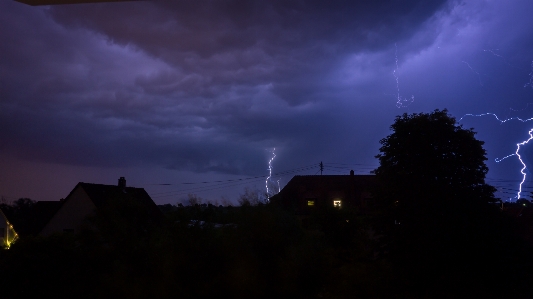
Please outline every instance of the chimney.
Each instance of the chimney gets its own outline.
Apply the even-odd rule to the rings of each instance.
[[[126,182],[125,177],[120,177],[118,181],[118,187],[122,188],[120,189],[125,189],[126,187]]]
[[[350,170],[350,176],[354,176],[354,170]]]

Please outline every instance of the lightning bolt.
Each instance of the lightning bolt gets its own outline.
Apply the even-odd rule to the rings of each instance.
[[[520,147],[521,146],[526,144],[533,139],[533,129],[530,129],[530,130],[528,133],[530,137],[526,140],[522,142],[517,144],[517,149],[515,153],[515,155],[516,155],[523,166],[523,167],[521,170],[521,172],[523,176],[522,180],[519,186],[519,190],[517,194],[517,199],[520,199],[520,197],[522,190],[522,186],[525,181],[526,177],[526,173],[524,172],[526,169],[527,168],[525,163],[523,162],[522,158],[519,153]]]
[[[470,68],[470,70],[478,76],[478,79],[481,86],[483,86],[479,72],[478,72],[473,68],[472,68],[468,62],[464,61],[461,61],[465,64]]]
[[[516,151],[513,153],[501,158],[496,158],[494,162],[498,163],[512,157],[516,156],[522,165],[520,172],[522,175],[522,179],[518,187],[518,191],[515,199],[520,199],[522,191],[522,187],[526,179],[527,173],[526,175],[527,166],[520,154],[521,147],[527,145],[533,138],[533,127],[528,132],[529,138],[516,144]],[[524,123],[533,121],[533,118],[526,118],[514,117],[502,119],[493,113],[485,113],[481,114],[467,114],[459,119],[459,123],[464,118],[468,116],[473,117],[492,116],[501,124],[511,121],[519,121]],[[502,59],[504,63],[511,67],[523,70],[521,68],[511,65],[506,58],[498,53],[499,49],[484,49],[483,52],[487,52],[498,58]],[[529,86],[529,87],[533,88],[533,60],[531,63],[531,70],[529,74],[529,80],[525,83],[524,88]],[[483,86],[481,79],[481,74],[477,71],[466,61],[461,61],[469,67],[471,71],[477,75],[480,85]],[[524,109],[520,110],[509,108],[510,111],[519,112],[528,108],[531,103],[528,103]]]
[[[505,58],[505,57],[501,55],[496,53],[495,51],[499,51],[499,49],[483,49],[483,52],[488,52],[492,54],[497,57],[501,58],[505,63],[509,64]]]
[[[518,67],[510,63],[503,55],[497,53],[495,52],[500,50],[498,49],[484,49],[481,51],[485,52],[490,53],[494,56],[502,59],[503,62],[508,66],[515,69],[522,70],[524,69],[519,67]],[[533,63],[532,66],[533,68]]]
[[[533,119],[533,118],[526,119],[518,118],[520,117],[515,117],[504,119],[500,119],[496,114],[492,113],[484,113],[482,114],[466,114],[462,117],[459,120],[459,122],[463,120],[464,118],[468,116],[473,117],[492,116],[498,121],[502,124],[512,120],[516,120],[526,123],[524,122],[532,121]]]
[[[510,111],[519,112],[526,110],[528,107],[529,109],[529,106],[533,104],[533,103],[527,103],[525,108],[518,110],[519,109],[509,108]],[[526,83],[526,85],[525,88],[527,85]]]
[[[414,95],[412,95],[410,99],[405,98],[400,95],[400,88],[398,72],[399,68],[397,50],[397,45],[395,42],[395,61],[396,67],[394,71],[393,70],[393,75],[395,78],[397,90],[397,100],[396,104],[397,108],[407,107],[412,103],[414,102]]]
[[[272,163],[276,156],[275,152],[275,148],[273,148],[272,152],[271,150],[272,156],[268,163],[268,168],[269,174],[265,181],[266,192],[267,196],[267,202],[271,196],[271,194],[269,188],[269,182],[273,183],[272,178],[271,180],[272,174]],[[278,187],[279,185],[279,180],[278,182]]]
[[[526,175],[525,171],[527,167],[525,163],[522,159],[519,152],[521,146],[528,144],[533,138],[533,128],[528,131],[529,137],[528,139],[521,142],[516,145],[517,147],[515,153],[506,156],[502,158],[496,158],[495,161],[497,163],[501,162],[506,159],[511,157],[516,156],[522,165],[521,173],[522,175],[522,179],[519,185],[519,189],[517,193],[516,199],[520,199],[521,194],[523,185],[526,179]],[[500,119],[496,114],[492,113],[485,113],[481,114],[467,114],[461,117],[459,121],[468,116],[477,117],[488,116],[492,116],[498,121],[502,124],[512,120],[517,120],[525,123],[533,120],[533,118],[525,119],[520,118],[516,117],[505,119]]]
[[[533,88],[533,62],[532,60],[531,67],[531,72],[529,74],[530,77],[529,82],[524,85],[524,87],[531,86],[529,87]]]

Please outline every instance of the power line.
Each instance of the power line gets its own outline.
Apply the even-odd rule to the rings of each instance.
[[[205,182],[187,183],[165,184],[152,184],[155,185],[162,185],[166,186],[181,185],[200,185],[190,188],[182,189],[163,192],[153,194],[153,198],[159,198],[173,196],[178,196],[183,194],[187,194],[191,192],[202,192],[220,189],[233,187],[244,184],[248,183],[257,182],[268,176],[264,175],[262,176],[250,177],[246,178],[238,179],[215,181]],[[292,174],[308,170],[314,169],[317,167],[314,165],[310,166],[306,166],[285,171],[273,174],[278,177],[283,177]],[[206,186],[206,184],[215,184],[210,186]]]
[[[185,185],[204,184],[217,183],[230,182],[248,180],[262,178],[268,177],[268,175],[262,175],[260,176],[250,177],[238,179],[234,179],[222,180],[214,181],[192,182],[175,183],[171,183],[149,184],[151,185],[167,186],[180,185]],[[311,166],[306,166],[273,174],[273,176],[280,176],[289,173],[297,172],[317,167],[313,165],[309,165]]]

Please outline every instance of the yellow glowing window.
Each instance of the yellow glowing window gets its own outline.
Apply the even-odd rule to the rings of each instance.
[[[307,203],[308,206],[314,206],[315,205],[315,201],[313,200],[308,200]]]
[[[341,207],[341,202],[342,204],[341,200],[334,200],[333,203],[334,207],[339,208]]]

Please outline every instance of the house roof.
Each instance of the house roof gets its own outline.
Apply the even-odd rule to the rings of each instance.
[[[87,194],[97,209],[101,208],[114,199],[119,198],[123,198],[137,202],[147,209],[148,215],[154,219],[160,219],[162,215],[161,211],[159,209],[148,194],[143,188],[127,187],[123,187],[115,185],[108,185],[87,183],[80,182],[76,186],[66,198],[65,202],[69,200],[73,192],[78,188],[82,188]]]
[[[287,186],[291,187],[296,185],[308,187],[312,189],[322,185],[331,188],[343,188],[347,186],[354,185],[367,186],[375,184],[377,178],[373,175],[304,175],[302,176],[295,176],[288,182]]]
[[[320,192],[353,190],[366,191],[370,191],[377,183],[377,178],[373,175],[307,175],[303,176],[294,176],[280,192],[280,193],[270,198],[271,201],[281,201],[285,199],[290,199],[301,196],[303,194],[307,191]]]
[[[38,201],[33,204],[31,210],[31,221],[26,221],[24,227],[22,227],[19,233],[24,236],[25,235],[38,235],[40,232],[62,205],[63,201]]]

